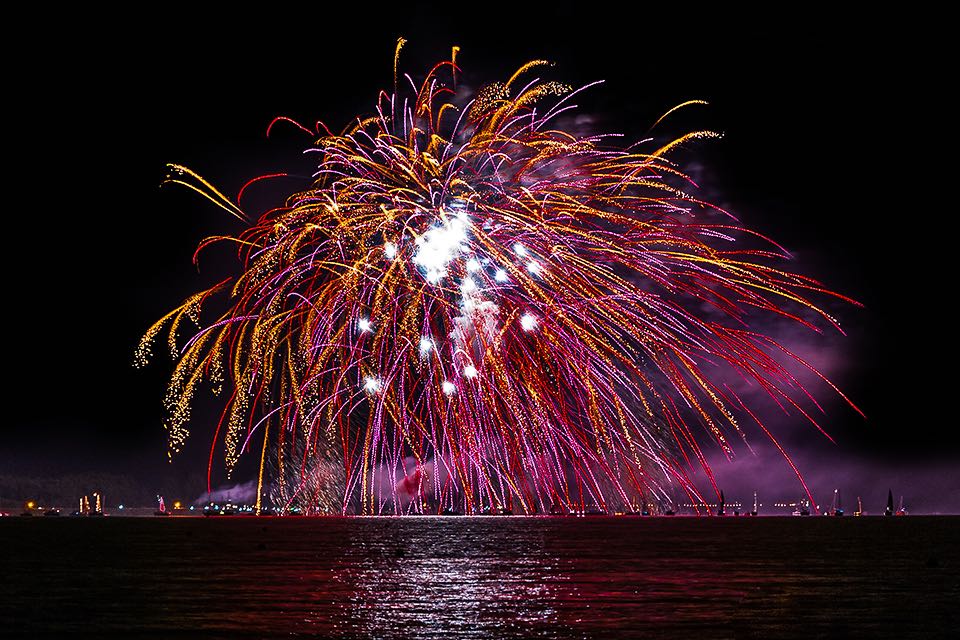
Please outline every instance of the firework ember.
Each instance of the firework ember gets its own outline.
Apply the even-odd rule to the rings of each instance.
[[[145,362],[155,339],[166,329],[176,364],[166,399],[170,454],[183,448],[194,394],[204,380],[227,399],[210,454],[222,449],[228,471],[247,452],[260,459],[260,494],[311,512],[418,513],[443,511],[541,513],[596,508],[614,511],[667,500],[678,490],[702,502],[691,477],[698,468],[711,477],[702,447],[711,441],[730,456],[747,420],[777,444],[775,437],[728,383],[732,374],[765,392],[785,410],[810,416],[817,404],[798,379],[797,367],[818,373],[758,327],[756,319],[768,316],[816,330],[816,324],[838,324],[812,298],[838,297],[816,281],[776,266],[787,252],[695,195],[696,186],[670,157],[681,144],[718,135],[701,130],[643,149],[614,147],[610,136],[580,134],[561,127],[579,90],[533,77],[546,63],[528,62],[506,82],[490,84],[470,98],[461,94],[455,48],[453,59],[434,66],[420,83],[395,74],[393,93],[381,92],[372,116],[358,119],[338,136],[318,123],[311,148],[318,164],[313,184],[256,220],[186,167],[172,166],[168,182],[190,186],[246,223],[242,233],[205,239],[198,250],[218,241],[237,245],[237,275],[195,295],[148,330],[138,351],[138,364]],[[228,310],[205,320],[203,306],[216,296]],[[186,318],[201,328],[182,345],[177,338]]]

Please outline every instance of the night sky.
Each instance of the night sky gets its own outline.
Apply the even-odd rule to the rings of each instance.
[[[166,463],[161,404],[170,367],[161,349],[148,370],[134,370],[131,356],[144,329],[188,295],[215,281],[228,265],[228,255],[213,253],[196,269],[190,261],[195,246],[206,234],[239,232],[236,221],[187,190],[159,187],[167,161],[188,165],[230,195],[256,174],[283,171],[307,176],[311,167],[298,154],[310,142],[285,128],[266,140],[265,127],[276,114],[339,128],[355,114],[368,111],[380,89],[389,87],[395,38],[407,37],[400,67],[416,77],[458,45],[466,82],[474,86],[507,77],[524,62],[539,57],[557,62],[549,77],[576,85],[603,78],[607,82],[577,101],[598,127],[641,139],[658,116],[678,102],[698,97],[712,104],[682,113],[670,126],[722,130],[724,139],[693,144],[680,157],[704,184],[706,196],[730,209],[747,225],[778,240],[798,258],[791,267],[865,303],[865,309],[831,304],[848,335],[803,336],[804,349],[820,355],[830,375],[869,417],[865,421],[824,388],[818,391],[829,414],[822,422],[838,443],[830,444],[810,426],[788,420],[779,433],[813,480],[820,501],[839,483],[850,493],[886,495],[888,481],[917,508],[960,510],[945,492],[958,489],[958,448],[947,380],[931,371],[931,359],[946,358],[952,315],[937,312],[946,294],[928,274],[939,270],[927,256],[934,213],[901,204],[896,192],[926,190],[914,183],[916,145],[932,124],[918,114],[921,99],[895,46],[858,26],[855,15],[805,15],[757,28],[762,16],[641,13],[641,20],[614,15],[592,16],[559,3],[547,12],[515,9],[488,13],[481,2],[459,16],[449,9],[410,9],[392,16],[359,7],[354,15],[265,13],[200,20],[184,6],[168,5],[147,30],[94,27],[96,15],[62,16],[43,26],[42,46],[51,62],[16,65],[8,76],[7,159],[15,167],[6,187],[8,197],[6,286],[8,373],[11,377],[0,449],[0,473],[48,475],[102,471],[135,475],[144,481],[201,471],[212,428],[199,408],[184,457],[172,466]],[[783,464],[770,455],[751,460],[743,449],[744,492],[768,473],[782,478]],[[777,497],[797,497],[800,490],[784,488]]]

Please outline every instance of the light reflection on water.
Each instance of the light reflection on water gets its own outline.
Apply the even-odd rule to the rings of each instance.
[[[561,566],[561,558],[545,552],[539,536],[529,536],[522,528],[508,529],[491,538],[487,522],[464,518],[453,530],[438,537],[436,528],[417,529],[409,535],[380,539],[377,534],[354,541],[349,551],[336,565],[333,576],[351,594],[342,602],[340,618],[355,626],[385,633],[453,634],[458,637],[494,637],[498,633],[550,626],[557,622],[556,600],[577,596]]]
[[[2,519],[0,528],[0,634],[13,630],[31,636],[41,632],[165,636],[183,634],[225,638],[291,636],[343,638],[666,637],[742,638],[779,636],[862,637],[939,637],[957,621],[956,601],[960,598],[960,518],[620,518],[422,517],[296,519],[204,518]]]

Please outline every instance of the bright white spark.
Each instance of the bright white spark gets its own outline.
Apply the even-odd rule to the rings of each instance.
[[[425,355],[430,352],[433,347],[433,341],[427,337],[423,337],[420,341],[419,346],[420,354]]]
[[[452,382],[448,381],[444,381],[442,384],[442,388],[443,392],[447,395],[453,395],[456,391],[456,386]]]
[[[424,270],[426,280],[432,284],[437,282],[447,274],[447,267],[450,261],[466,248],[468,221],[462,216],[451,216],[440,226],[431,228],[416,240],[418,247],[412,261]]]
[[[462,293],[466,294],[471,292],[477,289],[477,286],[475,282],[472,278],[465,278],[461,284],[461,289]]]
[[[389,241],[384,244],[384,253],[387,259],[393,260],[397,253],[397,246]]]
[[[520,317],[521,328],[522,327],[524,331],[531,331],[536,328],[537,324],[537,319],[532,315],[527,313]]]
[[[373,332],[373,326],[369,319],[365,318],[360,318],[357,323],[358,328],[362,333]]]
[[[527,255],[527,250],[523,245],[519,243],[514,243],[513,248],[514,252],[519,256],[523,257],[523,256]]]
[[[476,258],[470,258],[466,263],[466,268],[468,272],[475,272],[481,268],[481,264]]]
[[[376,393],[380,388],[380,382],[378,378],[368,376],[364,378],[364,388],[367,392],[372,393]]]
[[[463,373],[466,378],[475,378],[478,374],[478,370],[472,365],[468,365],[463,369]]]
[[[535,260],[530,260],[527,265],[527,270],[532,274],[536,275],[540,273],[541,267],[540,263]]]
[[[507,282],[508,278],[507,272],[503,269],[498,269],[495,274],[495,280],[498,282]]]

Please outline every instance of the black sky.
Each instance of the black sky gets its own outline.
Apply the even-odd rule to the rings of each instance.
[[[920,116],[922,95],[896,40],[863,28],[857,14],[807,12],[772,22],[757,14],[640,11],[640,18],[595,13],[593,4],[525,8],[475,4],[456,12],[451,5],[384,12],[359,6],[350,14],[271,12],[200,19],[181,5],[166,6],[146,25],[109,28],[91,12],[36,21],[36,51],[25,51],[8,76],[7,159],[16,165],[8,185],[7,338],[13,385],[8,387],[0,465],[16,473],[55,473],[96,469],[139,474],[162,473],[165,455],[161,404],[169,365],[161,358],[145,372],[132,369],[132,354],[142,330],[188,294],[214,281],[220,265],[202,263],[199,275],[191,263],[193,248],[207,234],[238,231],[232,219],[188,193],[159,188],[166,161],[188,165],[232,195],[250,177],[272,171],[306,171],[297,154],[307,143],[287,131],[266,140],[265,127],[275,114],[340,126],[389,86],[396,36],[409,38],[400,66],[415,76],[458,45],[467,83],[502,79],[527,60],[544,57],[558,63],[549,73],[574,85],[602,78],[607,83],[580,100],[582,111],[599,116],[598,126],[639,138],[664,110],[689,98],[707,99],[712,105],[683,114],[676,125],[721,130],[725,138],[695,146],[687,157],[699,164],[712,198],[726,204],[748,225],[776,238],[799,258],[794,267],[865,303],[865,310],[837,307],[849,337],[829,337],[817,348],[836,349],[837,382],[868,414],[866,422],[829,398],[827,426],[838,442],[834,447],[808,429],[787,437],[799,458],[878,469],[922,469],[946,465],[956,486],[957,438],[949,413],[949,382],[931,371],[930,354],[944,353],[946,322],[934,311],[944,298],[928,256],[930,230],[919,228],[921,213],[894,197],[911,178],[911,158],[932,123]],[[209,435],[200,410],[186,461],[201,459]]]

